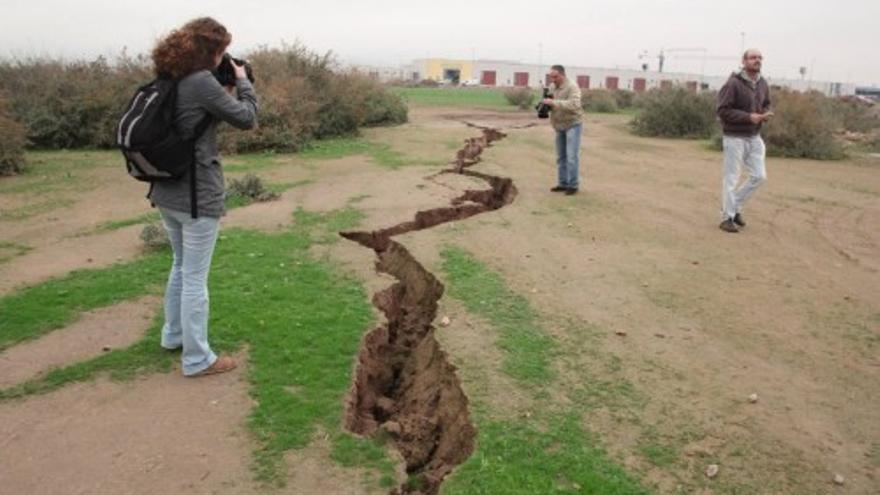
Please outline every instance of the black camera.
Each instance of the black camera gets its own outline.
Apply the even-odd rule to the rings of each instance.
[[[537,113],[538,118],[543,119],[549,118],[550,114],[551,106],[543,103],[543,99],[552,98],[549,87],[544,87],[543,90],[541,100],[536,107]]]
[[[216,79],[217,79],[221,86],[235,86],[236,80],[235,70],[232,64],[233,60],[238,66],[244,66],[248,80],[252,83],[254,82],[252,67],[247,61],[235,58],[225,52],[218,67],[212,72]]]

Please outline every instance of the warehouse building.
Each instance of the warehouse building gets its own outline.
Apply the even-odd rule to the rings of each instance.
[[[548,65],[529,64],[512,61],[494,60],[477,60],[471,61],[448,59],[429,58],[415,60],[401,69],[404,80],[414,81],[431,80],[439,83],[509,87],[540,87],[547,82]],[[673,73],[625,69],[572,66],[566,66],[566,75],[584,89],[620,89],[640,92],[656,88],[679,86],[694,91],[719,89],[727,79],[729,74],[721,76],[708,76],[691,73]],[[768,75],[767,79],[770,84],[802,91],[815,90],[831,96],[855,95],[855,84],[776,78]]]

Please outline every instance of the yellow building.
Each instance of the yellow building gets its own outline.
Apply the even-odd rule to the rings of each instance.
[[[455,84],[475,79],[474,66],[473,61],[434,58],[414,60],[408,68],[407,78],[413,80],[420,80],[429,79],[439,82],[446,81]]]

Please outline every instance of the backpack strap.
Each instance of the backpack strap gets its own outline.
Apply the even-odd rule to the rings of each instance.
[[[190,184],[191,206],[191,216],[193,219],[198,218],[197,193],[196,188],[197,168],[198,164],[195,155],[193,157],[190,173]],[[195,142],[204,134],[211,123],[212,117],[208,113],[196,127],[194,133],[192,140]],[[195,146],[193,149],[193,153],[195,153]]]

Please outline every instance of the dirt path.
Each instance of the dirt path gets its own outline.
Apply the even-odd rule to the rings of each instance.
[[[519,191],[516,202],[502,210],[403,239],[427,270],[440,274],[437,252],[445,242],[463,247],[503,276],[515,291],[528,297],[571,351],[570,367],[559,366],[563,384],[576,385],[587,377],[632,385],[644,408],[607,405],[584,411],[583,421],[628,468],[657,484],[657,492],[758,493],[876,493],[880,478],[880,250],[880,158],[836,162],[768,159],[769,179],[744,212],[749,226],[739,235],[725,235],[716,228],[721,156],[694,142],[636,138],[628,134],[622,116],[589,116],[582,160],[582,193],[570,198],[549,193],[554,177],[552,134],[546,126],[517,130],[484,154],[478,171],[512,178]],[[176,492],[192,483],[194,493],[248,493],[249,439],[243,422],[250,407],[240,373],[208,382],[205,391],[173,373],[139,379],[133,387],[106,382],[69,387],[48,395],[0,405],[0,486],[22,487],[15,493],[57,493],[66,478],[75,493],[117,493],[125,485],[135,493]],[[314,180],[284,194],[279,202],[233,210],[223,224],[272,230],[288,225],[297,206],[324,211],[345,206],[351,198],[366,195],[356,206],[367,215],[362,227],[369,230],[411,219],[413,211],[443,206],[473,184],[462,180],[430,176],[441,167],[407,167],[394,171],[375,166],[365,156],[327,161],[310,170],[276,167],[260,173],[277,181]],[[133,217],[146,209],[96,211],[84,202],[73,202],[63,223],[55,215],[35,216],[28,222],[0,221],[6,237],[34,249],[0,266],[0,294],[17,285],[137,255],[136,227],[83,237],[71,236],[104,220]],[[448,157],[472,131],[461,120],[506,127],[530,122],[531,115],[415,108],[410,125],[370,131],[370,137],[403,152]],[[480,364],[491,338],[452,325],[437,338],[459,371],[463,390],[501,408],[511,404],[511,384],[496,367]],[[344,469],[328,479],[313,476],[327,461],[318,448],[293,454],[290,477],[328,493],[348,493],[357,476]],[[374,289],[388,284],[368,272],[370,257],[359,247],[340,244],[324,252]],[[133,191],[100,186],[101,203],[124,202]],[[595,328],[597,340],[583,343],[566,332],[566,326]],[[668,449],[674,460],[659,465],[644,454],[646,446]],[[701,474],[710,461],[721,464],[721,475],[711,483]],[[595,345],[615,367],[602,366],[589,351]],[[843,488],[830,484],[834,472],[847,478]],[[41,482],[34,476],[51,471],[60,475]],[[170,458],[187,460],[172,472]],[[469,321],[452,305],[455,321]],[[156,422],[181,428],[154,428]]]
[[[185,380],[177,373],[154,375],[123,384],[104,381],[70,386],[52,394],[0,405],[0,494],[76,494],[237,493],[253,493],[247,455],[252,445],[244,425],[251,403],[243,377],[247,370],[241,369],[226,375],[197,380]]]

